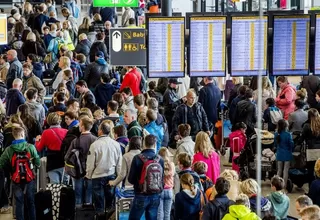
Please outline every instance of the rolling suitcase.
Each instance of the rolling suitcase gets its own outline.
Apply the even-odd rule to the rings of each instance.
[[[52,194],[50,190],[41,190],[35,194],[35,201],[36,213],[36,217],[37,219],[46,220],[53,220],[52,207]]]

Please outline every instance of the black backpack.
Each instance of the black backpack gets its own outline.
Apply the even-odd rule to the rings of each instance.
[[[209,202],[210,206],[214,206],[215,208],[215,212],[213,213],[211,213],[211,219],[220,220],[222,220],[224,216],[228,213],[229,207],[229,206],[233,204],[233,203],[230,199],[228,204],[223,204],[217,200],[215,199]]]

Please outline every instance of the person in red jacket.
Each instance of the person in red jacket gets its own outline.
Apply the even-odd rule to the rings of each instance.
[[[133,96],[137,96],[135,95],[141,94],[140,85],[141,78],[141,74],[137,69],[137,68],[132,66],[128,66],[124,68],[126,68],[127,72],[124,77],[120,89],[121,92],[123,90],[121,89],[128,87],[132,90]]]
[[[35,145],[38,152],[41,152],[45,148],[47,148],[47,170],[50,181],[50,183],[57,183],[57,184],[61,182],[64,166],[64,162],[61,151],[61,147],[62,141],[65,137],[68,130],[61,128],[60,123],[61,125],[61,117],[55,112],[49,114],[47,118],[47,122],[50,127],[43,132],[42,136],[37,136]]]

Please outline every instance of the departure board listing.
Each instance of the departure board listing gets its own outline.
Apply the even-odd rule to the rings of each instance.
[[[225,76],[226,68],[225,70],[226,62],[226,17],[190,17],[190,52],[189,68],[191,77],[218,76]]]
[[[273,68],[273,75],[308,75],[309,71],[309,43],[310,21],[310,15],[290,15],[285,16],[274,16],[273,43],[273,60],[272,64]]]
[[[266,75],[267,71],[267,20],[268,22],[267,16],[263,16],[261,21],[259,16],[244,16],[242,17],[232,17],[231,42],[231,76],[255,76],[260,74],[258,73],[262,70],[262,75]]]
[[[314,73],[316,75],[320,75],[320,43],[320,15],[317,15],[316,17],[316,21],[315,38],[315,57],[314,66],[315,64]]]
[[[184,48],[185,46],[184,41],[185,35],[184,30],[184,26],[185,22],[183,17],[172,17],[168,18],[160,17],[151,17],[147,20],[149,21],[148,38],[148,43],[149,45],[147,55],[148,53],[148,73],[149,77],[156,77],[160,78],[171,77],[183,77],[185,70],[185,52]]]

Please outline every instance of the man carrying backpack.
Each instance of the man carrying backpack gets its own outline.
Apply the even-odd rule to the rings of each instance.
[[[7,167],[11,167],[10,174],[11,172],[12,187],[13,193],[16,203],[16,220],[24,220],[24,199],[26,198],[27,202],[27,206],[26,208],[30,219],[36,219],[36,213],[34,200],[34,196],[36,191],[36,187],[35,176],[33,170],[33,166],[40,167],[40,158],[36,150],[35,146],[27,143],[25,139],[25,130],[21,127],[13,127],[12,134],[15,140],[13,141],[11,146],[6,148],[6,149],[0,158],[0,168],[6,169]]]
[[[217,194],[214,199],[206,204],[203,209],[203,214],[202,219],[205,220],[213,219],[217,220],[221,220],[228,211],[229,206],[233,204],[234,202],[228,198],[226,194],[229,192],[230,188],[230,182],[221,176],[220,178],[218,178],[216,182],[215,187]]]
[[[141,153],[135,156],[132,161],[130,172],[128,178],[129,182],[134,185],[134,189],[135,195],[130,211],[129,220],[139,220],[145,211],[145,216],[146,220],[153,220],[157,218],[158,207],[160,203],[160,193],[162,192],[164,185],[163,177],[164,167],[164,162],[162,158],[155,153],[157,138],[153,135],[147,135],[144,139],[144,148]]]

